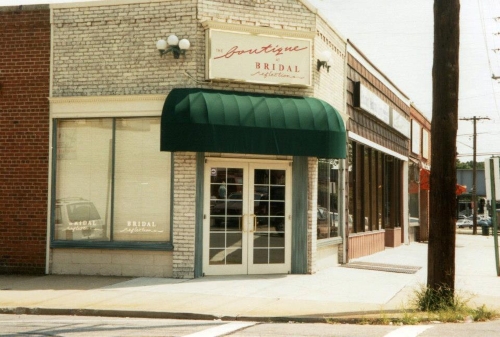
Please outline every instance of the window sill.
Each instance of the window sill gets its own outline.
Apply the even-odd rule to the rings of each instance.
[[[52,241],[50,247],[53,248],[62,248],[105,249],[139,250],[169,251],[173,251],[173,244],[170,242],[109,242],[87,241]]]
[[[321,239],[317,240],[317,246],[318,248],[336,245],[341,244],[343,242],[341,237],[335,237],[333,238]]]
[[[353,233],[349,233],[349,237],[353,237],[367,235],[371,235],[381,233],[383,233],[387,230],[383,229],[378,230],[370,231],[369,231]]]

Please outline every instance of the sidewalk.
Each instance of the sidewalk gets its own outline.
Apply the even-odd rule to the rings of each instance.
[[[147,317],[240,320],[309,321],[323,321],[328,317],[340,319],[372,314],[395,313],[408,307],[413,291],[426,282],[427,244],[412,243],[396,248],[388,248],[382,252],[355,260],[359,262],[378,263],[422,267],[416,273],[410,274],[339,267],[330,268],[311,275],[218,276],[189,280],[158,278],[137,278],[90,276],[0,276],[0,313],[55,314],[135,317]],[[456,290],[466,297],[472,296],[471,303],[478,305],[484,304],[491,309],[500,310],[500,277],[496,277],[493,237],[487,236],[457,235],[456,264]]]

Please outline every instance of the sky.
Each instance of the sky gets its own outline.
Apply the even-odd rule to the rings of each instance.
[[[402,91],[428,119],[432,120],[432,69],[433,47],[433,0],[307,0],[321,11],[320,12],[343,37],[348,39],[366,55],[368,59]],[[500,156],[500,33],[500,19],[495,21],[495,17],[500,17],[500,0],[461,0],[460,33],[460,82],[457,145],[458,158],[463,162],[472,160],[473,148],[473,116],[478,118],[476,125],[477,137],[477,161],[481,161],[494,155]],[[73,2],[77,0],[0,0],[0,5],[11,5]],[[498,53],[492,50],[499,48]],[[498,80],[491,77],[498,76]]]
[[[432,119],[432,70],[433,48],[433,0],[309,0],[345,38],[349,39],[379,69],[402,91],[406,94],[419,110],[430,120]],[[459,125],[457,135],[457,153],[461,162],[473,160],[473,121],[464,119],[478,118],[476,124],[477,140],[477,161],[481,161],[494,155],[500,155],[500,81],[492,79],[492,75],[500,77],[500,50],[496,53],[492,50],[500,47],[500,35],[493,34],[500,32],[500,22],[493,19],[500,16],[500,0],[461,0],[460,23],[460,40]]]

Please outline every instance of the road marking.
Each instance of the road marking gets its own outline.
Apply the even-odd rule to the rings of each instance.
[[[431,325],[422,325],[418,326],[405,326],[393,331],[383,337],[415,337],[419,335],[426,330],[432,327]]]
[[[184,336],[185,337],[215,337],[225,335],[232,332],[255,325],[257,322],[232,322],[230,323],[211,328],[195,333]]]

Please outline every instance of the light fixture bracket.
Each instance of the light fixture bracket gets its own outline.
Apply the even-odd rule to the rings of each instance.
[[[167,54],[171,52],[172,53],[174,57],[174,59],[179,59],[180,55],[183,55],[185,58],[185,50],[180,49],[178,46],[169,46],[167,49],[163,50],[164,49],[159,50],[161,58],[162,57],[166,54]]]
[[[174,57],[174,59],[178,59],[182,54],[185,57],[186,50],[190,48],[190,42],[186,39],[180,39],[176,35],[172,34],[166,40],[162,39],[158,40],[156,46],[159,51],[161,57],[163,57],[165,54],[172,53]]]
[[[320,53],[318,58],[317,61],[317,69],[318,71],[323,67],[327,69],[327,73],[328,72],[332,62],[332,54],[330,50],[325,50]]]
[[[330,65],[328,65],[328,61],[320,61],[318,58],[317,63],[317,71],[318,71],[323,67],[327,69],[327,73],[328,71],[329,73]]]

